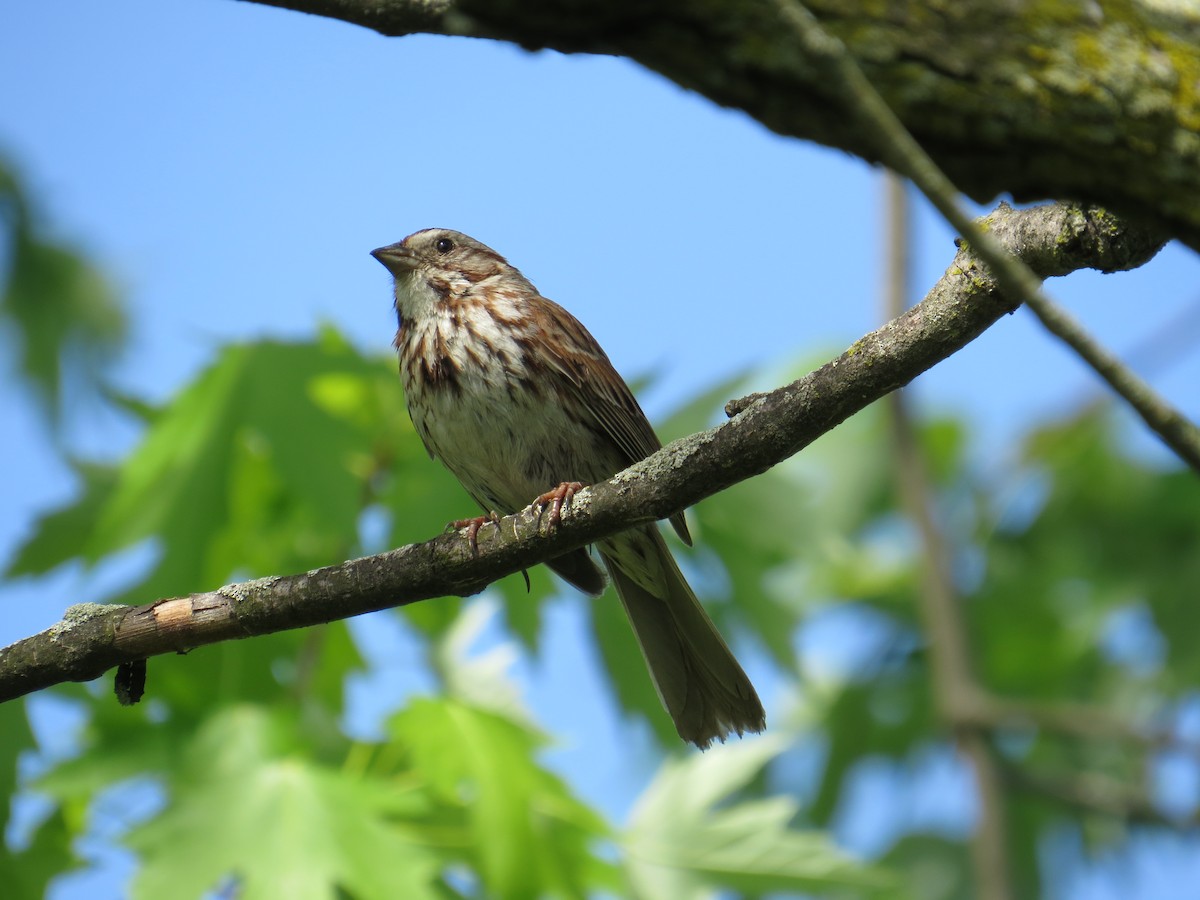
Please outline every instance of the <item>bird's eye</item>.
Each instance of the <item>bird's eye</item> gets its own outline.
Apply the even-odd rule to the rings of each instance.
[[[454,243],[451,239],[443,237],[438,239],[435,243],[435,249],[440,253],[444,254],[453,249]]]

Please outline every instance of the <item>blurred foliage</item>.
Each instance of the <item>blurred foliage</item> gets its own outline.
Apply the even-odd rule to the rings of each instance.
[[[81,395],[99,388],[102,370],[122,346],[127,328],[124,311],[106,276],[80,252],[58,240],[48,239],[36,208],[9,166],[0,158],[0,328],[8,330],[15,347],[16,373],[34,388],[44,407],[55,414],[61,413],[67,384],[80,388]]]
[[[889,771],[909,794],[930,789],[922,761],[950,746],[932,707],[926,648],[915,609],[918,541],[897,509],[883,413],[869,409],[772,471],[705,501],[690,513],[698,549],[677,552],[723,630],[776,674],[768,735],[685,756],[662,712],[616,602],[589,603],[599,658],[618,708],[659,736],[663,759],[625,824],[609,822],[543,761],[555,723],[533,721],[509,668],[518,651],[539,655],[542,612],[559,588],[539,566],[528,593],[519,574],[493,587],[481,601],[428,601],[391,614],[424,655],[408,663],[433,685],[397,701],[370,739],[347,733],[347,685],[369,668],[347,623],[228,643],[150,662],[148,699],[130,709],[118,707],[105,686],[67,685],[50,693],[83,721],[71,758],[46,757],[17,702],[0,707],[0,787],[40,811],[12,817],[0,861],[5,897],[40,897],[55,877],[84,865],[78,840],[95,835],[103,809],[129,807],[111,840],[138,855],[129,897],[495,897],[703,898],[721,890],[738,896],[971,897],[965,819],[946,825],[916,811],[948,805],[938,796],[898,807],[875,864],[854,859],[831,838],[854,811],[857,788],[868,772]],[[74,502],[43,516],[11,561],[5,577],[35,577],[72,562],[91,566],[147,543],[156,550],[137,583],[115,599],[143,601],[212,587],[231,579],[298,571],[430,536],[471,508],[464,492],[428,457],[407,420],[393,362],[364,356],[329,327],[310,342],[231,345],[161,409],[115,397],[144,424],[143,438],[127,458],[111,465],[74,461],[80,491]],[[970,464],[966,426],[950,419],[925,423],[921,438],[937,482],[936,509],[951,542],[978,672],[987,687],[1009,698],[1088,703],[1145,727],[1172,723],[1199,679],[1191,607],[1200,578],[1194,523],[1200,492],[1194,476],[1149,465],[1122,452],[1112,417],[1097,407],[1032,432],[1005,472],[982,474]],[[996,736],[1005,765],[1051,778],[1093,772],[1144,792],[1155,761],[1142,746],[1067,739],[1031,729]],[[1040,849],[1051,833],[1077,832],[1097,846],[1120,846],[1135,826],[1014,790],[1007,798],[1016,879],[1025,897],[1041,891]],[[725,399],[799,374],[777,371],[715,385],[662,425],[667,438],[712,425]],[[72,332],[57,320],[19,320],[57,356]],[[511,639],[481,654],[476,639],[489,627]]]

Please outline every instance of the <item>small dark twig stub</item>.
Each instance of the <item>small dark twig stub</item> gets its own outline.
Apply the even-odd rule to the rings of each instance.
[[[143,659],[130,662],[121,663],[117,668],[114,680],[114,691],[119,703],[123,706],[129,706],[137,704],[144,694],[146,682],[147,668],[147,661]]]

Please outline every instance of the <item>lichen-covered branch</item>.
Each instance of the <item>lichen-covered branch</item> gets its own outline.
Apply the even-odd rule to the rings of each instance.
[[[1151,223],[1200,250],[1200,7],[1182,3],[1063,4],[1046,0],[1011,5],[983,0],[867,3],[863,0],[808,0],[805,5],[829,34],[840,40],[914,137],[961,190],[981,202],[1007,191],[1022,200],[1057,198],[1097,203]],[[774,0],[361,0],[253,0],[359,24],[389,36],[423,32],[509,40],[525,48],[624,55],[722,105],[742,109],[777,132],[840,148],[877,163],[887,155],[845,110],[838,89],[784,23]]]
[[[721,426],[677,441],[606,482],[578,493],[559,527],[551,534],[528,509],[480,532],[476,557],[460,533],[302,574],[264,578],[182,598],[162,599],[142,607],[77,605],[56,626],[0,650],[0,702],[58,683],[92,679],[118,664],[225,640],[302,627],[440,596],[475,593],[494,580],[636,524],[664,518],[784,460],[855,413],[966,345],[1014,307],[967,250],[960,250],[951,267],[920,304],[855,343],[845,353],[796,382],[737,406],[737,414]],[[1159,245],[1155,233],[1122,224],[1102,210],[1055,204],[1017,212],[1004,204],[985,219],[985,227],[1043,278],[1084,268],[1112,271],[1136,267],[1151,257]]]

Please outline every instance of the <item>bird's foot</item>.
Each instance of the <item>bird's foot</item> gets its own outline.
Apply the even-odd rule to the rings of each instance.
[[[494,510],[485,515],[450,522],[447,526],[447,530],[467,529],[467,538],[473,555],[478,555],[478,548],[477,537],[480,530],[484,525],[490,524],[499,526],[500,517]]]
[[[537,512],[539,524],[543,513],[547,507],[551,508],[548,529],[553,530],[560,524],[562,509],[570,503],[575,493],[585,487],[583,483],[575,481],[573,482],[563,482],[555,488],[539,496],[533,501],[532,506]]]

